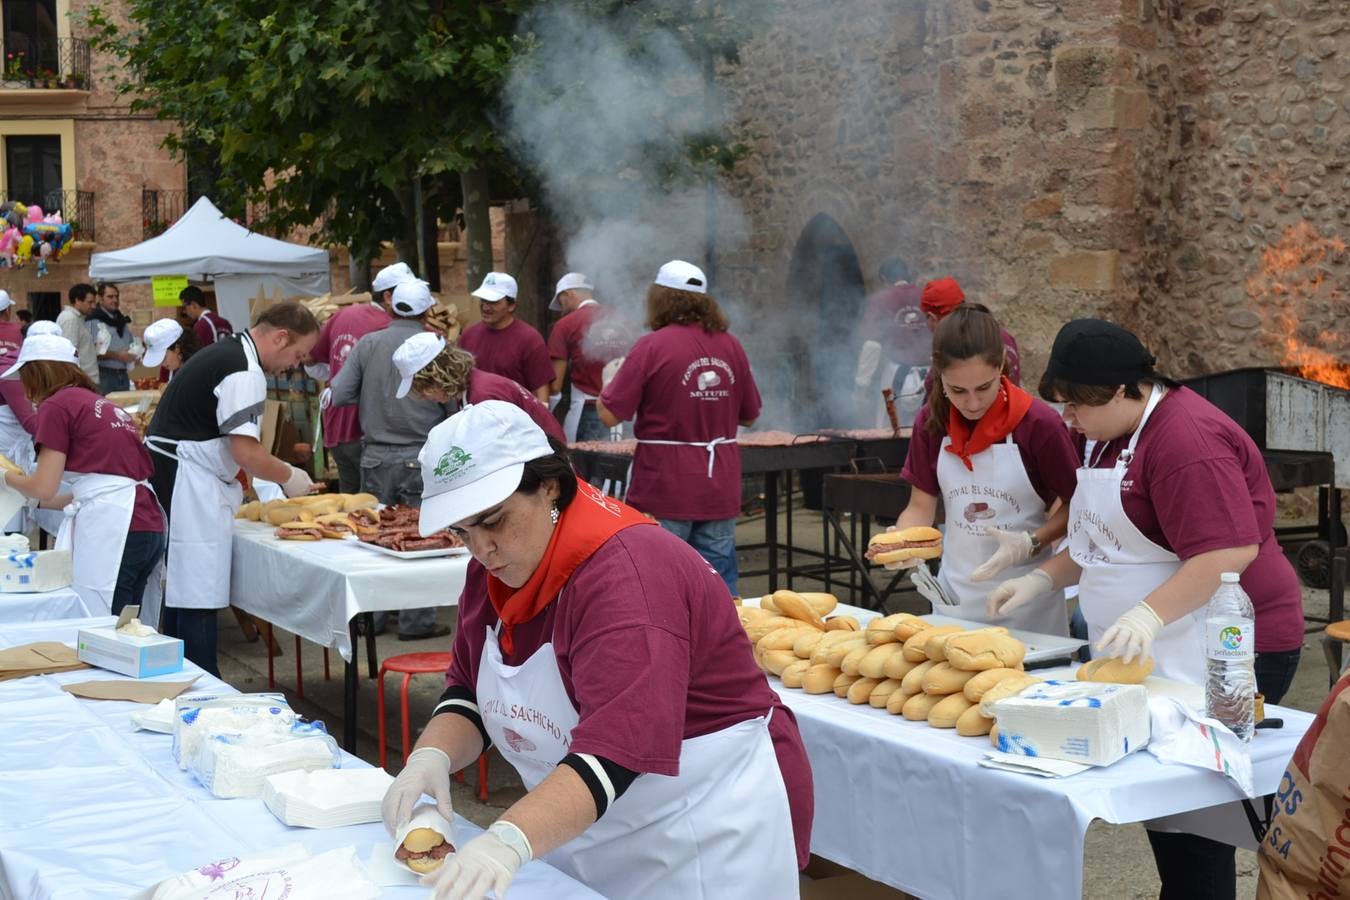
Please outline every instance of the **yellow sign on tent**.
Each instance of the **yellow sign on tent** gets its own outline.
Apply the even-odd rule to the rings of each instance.
[[[179,294],[188,286],[188,279],[186,275],[164,275],[151,277],[154,307],[165,307],[180,306]]]

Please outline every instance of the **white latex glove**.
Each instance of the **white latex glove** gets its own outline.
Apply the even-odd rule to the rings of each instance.
[[[451,763],[447,754],[435,747],[423,747],[413,751],[404,767],[388,789],[382,801],[381,810],[382,819],[392,838],[398,829],[409,821],[413,808],[423,794],[433,798],[440,814],[448,821],[453,821],[450,787]]]
[[[332,392],[331,387],[325,387],[323,391],[321,392],[319,400],[319,406],[321,410],[328,410],[332,405]]]
[[[1148,656],[1153,642],[1165,623],[1146,602],[1141,602],[1120,617],[1104,634],[1095,646],[1105,656],[1122,658],[1127,664],[1136,658]]]
[[[1002,582],[987,595],[987,612],[991,618],[1003,618],[1053,589],[1053,579],[1043,570],[1038,568],[1025,575]]]
[[[329,363],[310,363],[304,365],[304,369],[307,375],[314,380],[326,382],[331,380],[331,368]]]
[[[602,389],[608,386],[624,363],[626,357],[618,357],[605,365],[602,370]]]
[[[474,839],[447,858],[444,864],[421,879],[421,884],[433,888],[433,900],[483,900],[491,890],[499,900],[503,899],[518,870],[530,857],[522,858],[518,851],[498,836],[498,832],[513,831],[529,854],[529,844],[523,833],[513,824],[499,820],[484,834]]]
[[[985,528],[984,535],[996,539],[998,548],[992,556],[971,573],[971,581],[978,582],[986,580],[1009,568],[1024,564],[1032,558],[1033,540],[1031,532],[1016,532],[993,528]]]
[[[294,497],[307,494],[315,487],[311,478],[304,470],[294,466],[290,466],[291,474],[281,486],[287,497]]]
[[[855,376],[855,388],[865,391],[871,384],[881,359],[881,346],[879,342],[873,341],[865,341],[861,349]]]

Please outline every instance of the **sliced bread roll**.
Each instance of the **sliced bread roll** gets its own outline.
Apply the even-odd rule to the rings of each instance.
[[[1120,657],[1106,657],[1093,659],[1078,668],[1076,679],[1080,681],[1086,681],[1125,684],[1141,684],[1151,673],[1154,666],[1153,657],[1139,657],[1127,663]]]
[[[1024,643],[1006,634],[990,630],[980,630],[948,639],[945,646],[947,659],[954,666],[962,670],[981,671],[996,668],[1015,668],[1023,662],[1026,650]]]

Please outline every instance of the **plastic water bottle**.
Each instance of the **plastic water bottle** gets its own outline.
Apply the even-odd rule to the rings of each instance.
[[[1206,715],[1222,723],[1243,741],[1250,741],[1254,735],[1256,682],[1254,669],[1255,645],[1254,605],[1240,585],[1238,573],[1226,572],[1221,575],[1221,584],[1209,602],[1205,614],[1205,645],[1207,661],[1206,690]]]

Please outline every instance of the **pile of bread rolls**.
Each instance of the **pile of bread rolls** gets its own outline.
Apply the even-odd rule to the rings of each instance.
[[[236,518],[278,526],[277,536],[284,539],[299,540],[340,539],[350,534],[375,533],[378,529],[378,516],[373,512],[378,504],[377,498],[369,493],[346,494],[335,493],[311,495],[263,502],[244,503],[236,514]],[[355,515],[362,510],[372,511],[365,516]]]
[[[742,607],[738,612],[754,648],[756,661],[765,672],[781,677],[784,686],[817,694],[832,693],[855,704],[865,703],[937,728],[953,728],[964,737],[990,734],[994,724],[990,707],[996,701],[1016,694],[1037,680],[1022,670],[1026,647],[1001,627],[979,627],[968,630],[960,625],[936,625],[907,613],[876,618],[863,630],[851,616],[827,617],[838,604],[833,595],[780,590],[760,600],[760,608]]]

